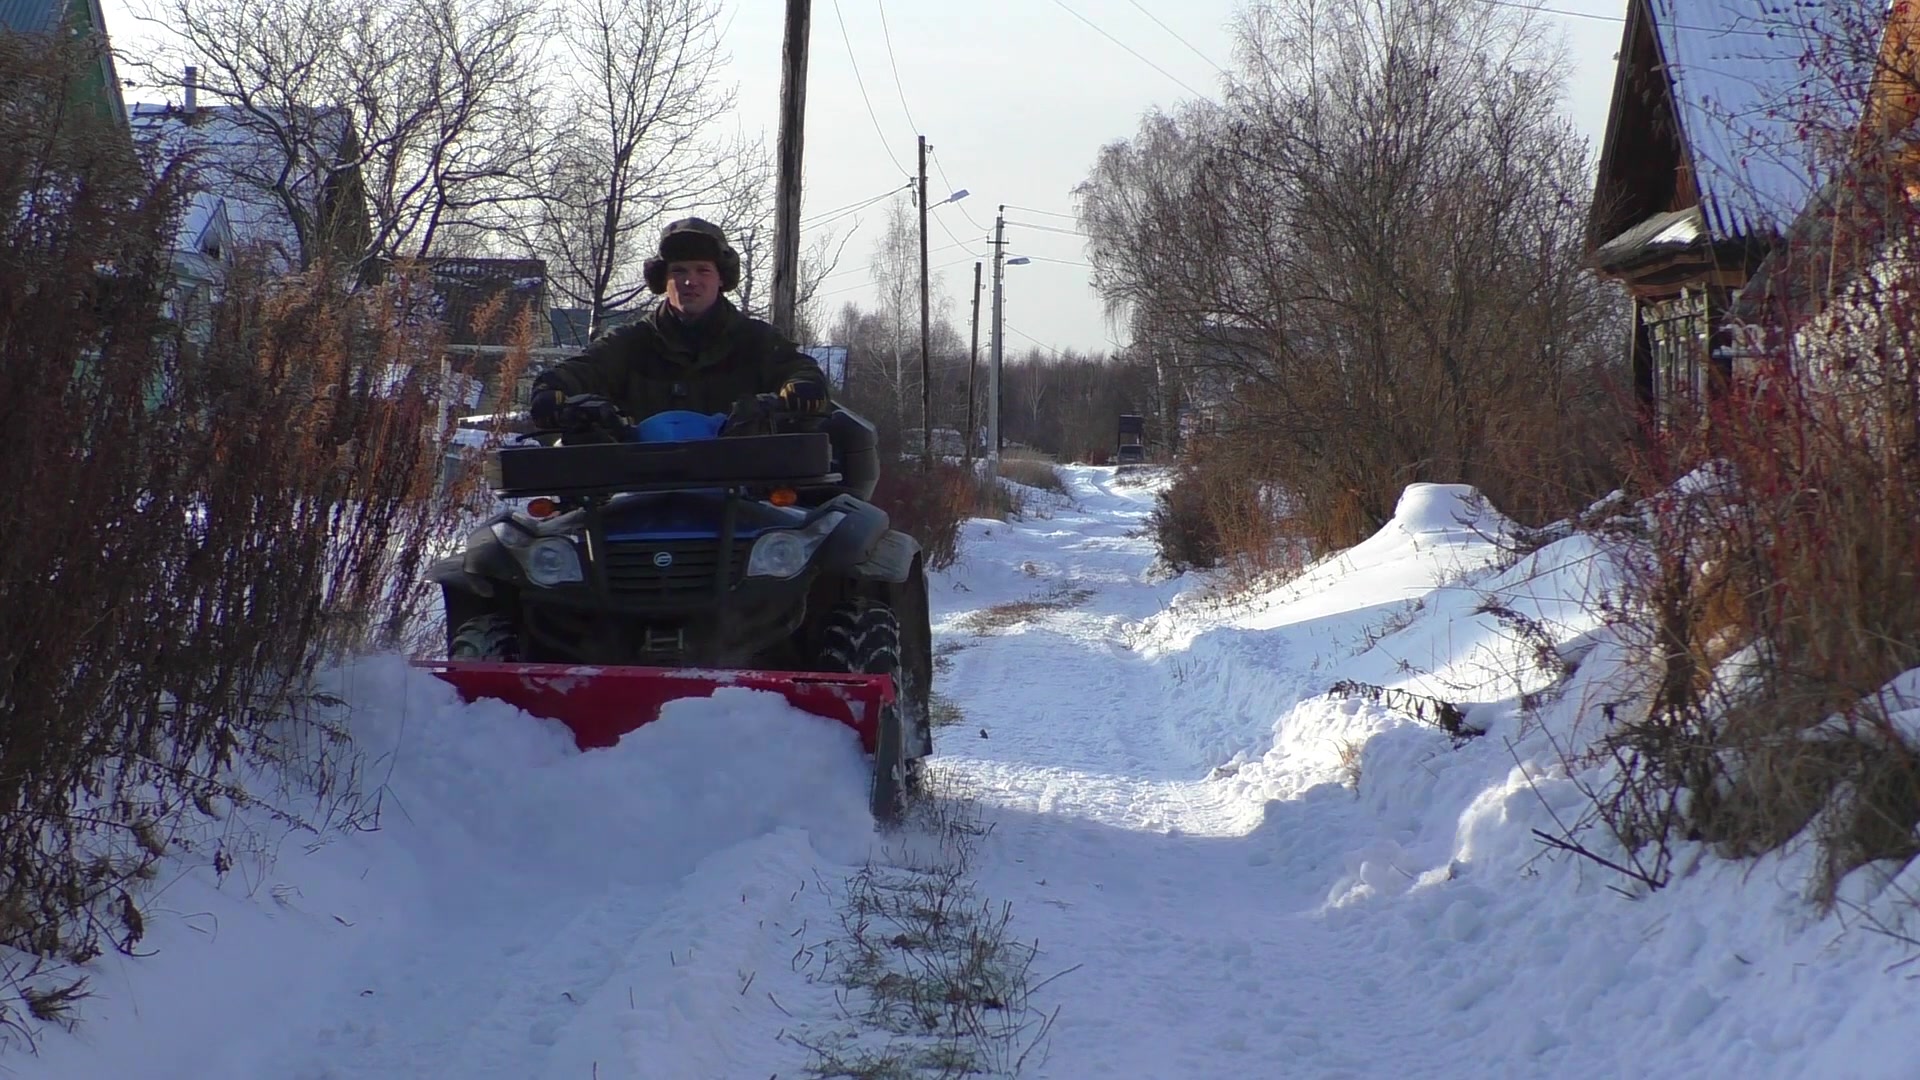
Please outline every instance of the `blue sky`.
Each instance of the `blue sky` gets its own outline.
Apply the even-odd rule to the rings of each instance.
[[[973,259],[984,257],[998,204],[1030,208],[1008,211],[1008,219],[1072,229],[1071,212],[1070,194],[1103,143],[1129,135],[1146,111],[1217,90],[1220,66],[1230,61],[1228,23],[1241,0],[813,0],[803,215],[812,216],[869,199],[907,182],[915,163],[915,135],[925,133],[934,149],[930,188],[936,202],[953,187],[970,190],[968,199],[934,209],[929,258],[956,325],[966,331]],[[1007,270],[1008,349],[1015,353],[1036,342],[1052,348],[1105,349],[1113,332],[1088,284],[1082,240],[1072,235],[1023,226],[1009,228],[1009,252],[1036,260]],[[1563,35],[1570,66],[1565,109],[1597,149],[1608,104],[1625,0],[1554,0],[1542,28]],[[784,0],[731,0],[723,17],[730,63],[723,77],[738,86],[740,128],[772,138],[776,132]],[[857,225],[825,293],[833,303],[870,299],[869,263],[885,207],[877,205],[829,226],[843,233]],[[128,0],[104,0],[116,46],[136,47],[143,28],[128,15]]]

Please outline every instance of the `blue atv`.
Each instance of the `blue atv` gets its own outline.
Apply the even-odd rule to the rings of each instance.
[[[470,671],[475,684],[503,673],[594,678],[601,668],[657,672],[639,692],[603,692],[596,709],[613,696],[662,698],[657,685],[765,685],[770,675],[798,685],[811,676],[884,677],[890,699],[863,733],[875,757],[874,812],[882,820],[898,815],[931,748],[929,703],[932,668],[927,585],[921,546],[869,500],[878,481],[879,457],[875,427],[844,407],[818,417],[784,412],[773,395],[762,395],[725,414],[666,411],[634,423],[602,398],[581,395],[566,402],[557,428],[523,434],[487,455],[488,483],[501,498],[529,500],[523,509],[501,512],[469,535],[464,553],[435,562],[430,573],[443,592],[448,669]],[[818,697],[848,694],[809,684]],[[579,736],[585,728],[561,714]]]

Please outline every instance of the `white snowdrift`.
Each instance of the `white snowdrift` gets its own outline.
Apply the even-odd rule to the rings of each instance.
[[[266,841],[219,883],[207,865],[186,868],[155,897],[145,960],[102,959],[78,1034],[45,1038],[39,1059],[12,1062],[16,1076],[181,1078],[468,1077],[701,1076],[789,1063],[798,1051],[776,1042],[779,1016],[762,994],[775,988],[803,1009],[817,993],[789,973],[792,929],[832,917],[813,875],[864,862],[874,831],[865,803],[867,763],[850,729],[795,710],[777,696],[736,689],[670,705],[661,718],[605,752],[579,753],[564,728],[492,702],[463,705],[443,682],[381,657],[340,672],[335,690],[352,704],[347,719],[381,803],[379,831],[317,838],[260,821],[228,823],[227,851]],[[742,972],[758,971],[751,1011],[740,1018]]]
[[[1636,702],[1630,644],[1602,620],[1601,600],[1618,588],[1615,564],[1586,537],[1571,537],[1516,561],[1501,555],[1509,524],[1466,488],[1416,484],[1380,533],[1271,594],[1223,608],[1192,581],[1154,584],[1146,539],[1127,535],[1149,505],[1095,469],[1074,474],[1085,514],[1011,530],[976,522],[976,550],[995,554],[951,583],[952,601],[979,608],[1036,591],[1026,566],[1106,588],[1090,603],[984,637],[957,639],[952,684],[966,687],[970,722],[990,729],[946,751],[1000,803],[1004,862],[982,872],[985,889],[1012,898],[1049,959],[1084,967],[1047,988],[1063,1011],[1044,1076],[1917,1076],[1909,1048],[1920,1038],[1904,946],[1845,917],[1820,920],[1797,895],[1812,873],[1806,852],[1735,865],[1689,850],[1668,889],[1627,897],[1628,880],[1585,859],[1546,851],[1536,835],[1579,822],[1602,768],[1563,764]],[[1850,881],[1849,901],[1892,926],[1920,892],[1920,871],[1870,867]],[[1404,698],[1328,692],[1344,682],[1455,702],[1484,735],[1461,743],[1409,714]],[[1590,831],[1581,840],[1610,859],[1627,857]]]

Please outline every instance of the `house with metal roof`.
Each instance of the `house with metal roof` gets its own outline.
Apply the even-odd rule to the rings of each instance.
[[[1920,6],[1904,1],[1893,5],[1873,51],[1877,56],[1850,148],[1771,252],[1737,300],[1734,313],[1755,349],[1765,351],[1764,337],[1769,330],[1793,330],[1815,320],[1877,260],[1887,257],[1889,245],[1910,237],[1920,225]]]
[[[266,107],[200,102],[196,69],[186,68],[182,103],[135,103],[128,118],[137,136],[160,149],[166,159],[185,159],[193,192],[222,202],[233,245],[264,255],[272,266],[289,271],[305,270],[329,251],[351,262],[361,258],[371,227],[358,164],[360,153],[352,119],[343,108],[321,106],[289,111]]]
[[[1735,299],[1822,185],[1829,171],[1838,132],[1850,131],[1858,112],[1851,80],[1862,65],[1836,48],[1844,37],[1821,0],[1629,0],[1588,229],[1588,265],[1626,289],[1633,303],[1631,358],[1636,391],[1651,415],[1663,419],[1711,399],[1731,373],[1731,310]]]
[[[107,39],[106,22],[99,0],[0,0],[0,31],[26,35],[51,35],[62,27],[77,35],[96,38],[100,46],[96,69],[88,81],[87,94],[118,123],[126,125],[129,116]]]

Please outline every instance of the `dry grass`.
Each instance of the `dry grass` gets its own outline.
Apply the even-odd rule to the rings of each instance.
[[[931,696],[930,704],[931,722],[935,728],[956,726],[965,722],[965,714],[959,704],[945,694],[935,691]]]
[[[1012,628],[1047,613],[1072,609],[1086,603],[1094,594],[1093,590],[1067,582],[1058,582],[1049,586],[1044,592],[1019,600],[1006,602],[967,614],[958,621],[957,626],[968,633],[985,634]]]
[[[999,476],[1024,486],[1062,495],[1068,494],[1068,488],[1054,461],[1046,456],[1031,451],[1017,452],[1010,451],[999,458],[998,471]]]
[[[954,1078],[983,1074],[1017,1076],[1044,1046],[1054,1018],[1034,1007],[1036,946],[1014,939],[1011,906],[980,897],[970,879],[972,857],[986,833],[974,802],[947,786],[937,772],[927,778],[932,790],[914,809],[912,847],[867,865],[844,884],[839,933],[829,940],[804,946],[801,955],[811,977],[836,985],[846,1023],[831,1031],[788,1032],[782,1036],[811,1052],[807,1074],[822,1078]]]

